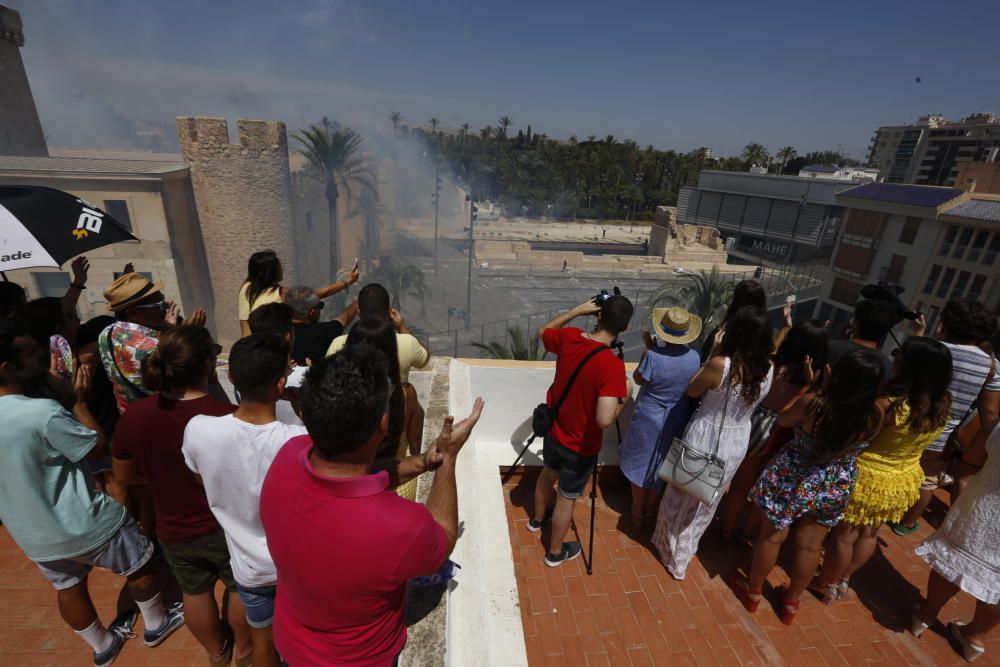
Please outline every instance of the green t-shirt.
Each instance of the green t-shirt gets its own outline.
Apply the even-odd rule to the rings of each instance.
[[[75,420],[69,412],[53,400],[28,398],[21,395],[0,396],[0,509],[0,518],[14,540],[32,560],[44,562],[72,557],[92,551],[106,542],[125,521],[126,509],[104,493],[95,490],[93,478],[82,460],[98,442],[98,435]]]

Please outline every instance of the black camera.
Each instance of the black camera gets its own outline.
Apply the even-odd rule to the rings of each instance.
[[[905,291],[904,287],[885,281],[880,281],[876,284],[865,285],[861,290],[861,296],[867,299],[881,301],[890,304],[895,308],[897,314],[897,318],[900,322],[904,319],[913,320],[917,320],[921,314],[914,311],[908,310],[905,303],[900,299],[899,295]]]
[[[615,286],[613,289],[613,293],[609,293],[606,289],[602,289],[597,295],[592,298],[592,300],[597,306],[602,306],[613,298],[622,295],[619,287]]]

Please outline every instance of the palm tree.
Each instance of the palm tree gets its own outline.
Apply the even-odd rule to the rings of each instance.
[[[473,346],[480,350],[483,358],[524,360],[535,361],[543,359],[546,353],[544,349],[540,347],[539,337],[532,335],[526,335],[519,326],[509,326],[506,331],[510,339],[510,344],[496,342],[484,343],[472,342]]]
[[[432,117],[429,122],[431,126],[432,134],[435,133],[437,128],[439,124],[439,120],[435,117]]]
[[[363,230],[362,249],[362,256],[366,274],[372,270],[373,258],[378,256],[379,250],[379,229],[380,219],[383,208],[376,195],[366,189],[361,191],[359,195],[355,200],[349,216],[361,217]]]
[[[421,312],[425,312],[425,300],[432,292],[427,284],[424,272],[417,266],[408,262],[386,258],[380,262],[378,268],[371,272],[369,276],[371,282],[381,283],[389,292],[394,307],[401,308],[403,298],[408,296],[420,299]]]
[[[463,123],[460,127],[460,137],[464,140],[467,135],[468,135],[470,127],[470,123]]]
[[[375,176],[362,153],[362,137],[350,128],[340,127],[331,132],[329,127],[322,124],[314,124],[310,127],[292,135],[299,144],[295,149],[308,160],[310,167],[309,175],[323,184],[328,205],[329,227],[330,281],[335,281],[340,263],[340,245],[337,206],[341,192],[346,193],[349,203],[353,191],[368,191],[377,201],[378,195]]]
[[[650,308],[662,302],[667,302],[685,307],[688,311],[700,317],[703,322],[703,336],[715,326],[730,303],[734,286],[732,280],[719,272],[714,266],[709,273],[703,270],[697,273],[686,274],[682,283],[679,287],[676,281],[668,281],[654,292],[650,298]]]
[[[791,160],[798,156],[795,148],[791,146],[785,146],[778,150],[775,156],[776,158],[781,160],[781,165],[778,174],[782,174],[787,163]]]
[[[752,142],[744,147],[741,156],[745,162],[747,162],[749,166],[766,164],[769,156],[764,146],[756,142]]]
[[[502,141],[507,138],[507,133],[508,129],[512,123],[512,119],[507,116],[502,116],[498,119],[497,134],[498,140]]]
[[[397,111],[391,111],[388,116],[393,126],[394,134],[398,134],[398,130],[403,116],[401,112]]]

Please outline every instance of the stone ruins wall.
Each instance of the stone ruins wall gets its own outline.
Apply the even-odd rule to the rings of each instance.
[[[287,138],[284,124],[277,121],[238,120],[238,144],[230,144],[227,123],[223,118],[178,117],[177,126],[182,153],[190,168],[191,179],[215,297],[214,319],[221,342],[228,343],[240,338],[236,297],[245,278],[248,257],[255,251],[272,248],[281,259],[284,269],[283,285],[293,285],[298,282],[297,261],[292,223],[292,210]]]

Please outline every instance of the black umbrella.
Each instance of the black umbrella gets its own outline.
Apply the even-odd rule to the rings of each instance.
[[[39,267],[59,267],[73,257],[92,250],[119,242],[137,240],[126,227],[102,210],[71,194],[50,188],[37,186],[0,186],[0,271]]]

